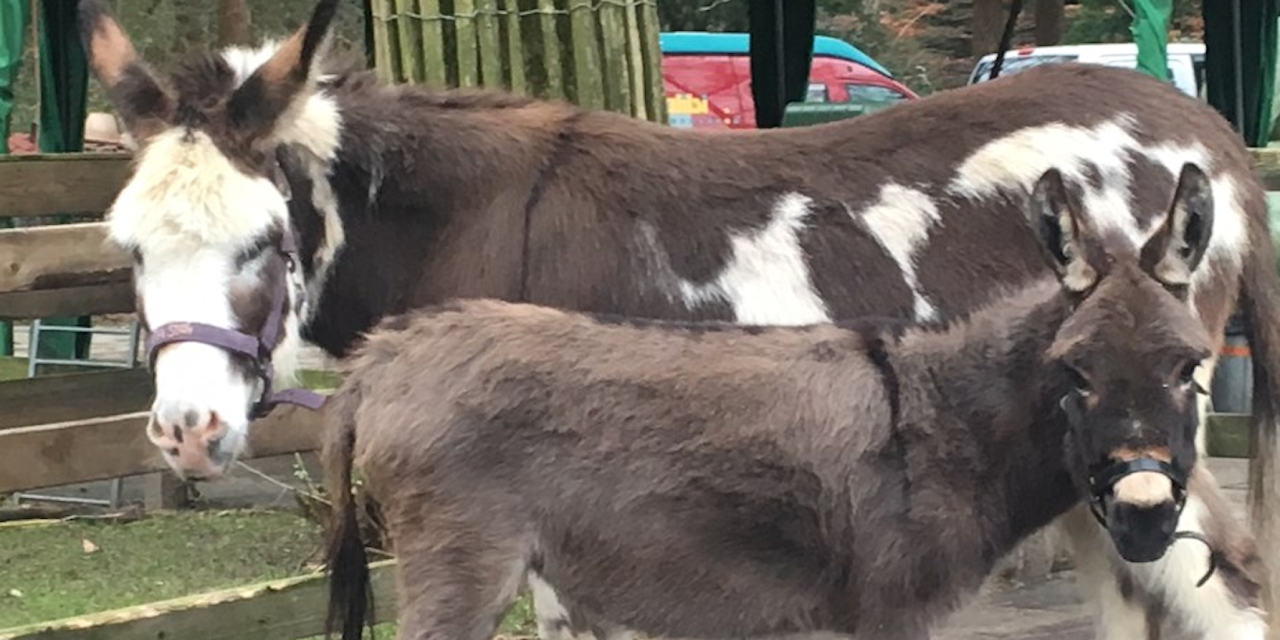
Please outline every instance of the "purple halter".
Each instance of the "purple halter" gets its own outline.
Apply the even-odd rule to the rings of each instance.
[[[278,404],[287,403],[317,410],[324,406],[325,396],[306,389],[273,390],[272,353],[280,341],[283,330],[282,314],[287,301],[290,276],[298,266],[296,240],[289,230],[282,234],[279,250],[288,272],[274,292],[271,309],[260,335],[254,336],[238,331],[195,322],[174,322],[163,325],[150,332],[147,340],[148,366],[153,371],[156,357],[160,348],[169,344],[188,341],[204,343],[246,356],[250,359],[263,383],[262,394],[251,409],[251,419],[258,419],[268,415]]]

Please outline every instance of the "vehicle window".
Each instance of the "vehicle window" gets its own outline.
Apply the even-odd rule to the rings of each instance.
[[[1036,55],[1020,58],[1007,55],[1002,65],[1001,75],[1012,75],[1043,64],[1070,62],[1074,61],[1079,57],[1073,54],[1053,55]],[[971,83],[975,83],[989,80],[990,71],[994,65],[994,60],[979,63]]]
[[[907,99],[905,95],[893,89],[881,86],[849,83],[845,87],[851,102],[891,103],[902,101]]]
[[[825,103],[829,102],[829,94],[827,86],[822,83],[810,83],[808,86],[805,102],[818,103]]]

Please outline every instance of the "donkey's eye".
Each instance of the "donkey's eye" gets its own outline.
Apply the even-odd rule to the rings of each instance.
[[[1068,374],[1077,392],[1083,395],[1091,394],[1091,387],[1087,378],[1078,370],[1071,367],[1067,367]]]
[[[1179,384],[1183,387],[1186,387],[1195,384],[1195,380],[1194,376],[1198,366],[1198,362],[1191,361],[1185,364],[1179,372],[1178,377]]]

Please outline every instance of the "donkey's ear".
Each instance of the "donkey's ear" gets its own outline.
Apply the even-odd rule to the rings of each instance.
[[[299,98],[304,96],[314,78],[314,66],[329,41],[330,28],[337,9],[338,0],[321,0],[314,9],[309,21],[282,44],[277,51],[237,88],[228,103],[228,112],[233,124],[250,140],[257,140],[269,136],[274,129],[277,121]]]
[[[1200,264],[1207,250],[1214,225],[1214,204],[1210,179],[1196,164],[1186,163],[1182,168],[1171,206],[1162,225],[1147,242],[1142,251],[1142,266],[1155,278],[1167,286],[1180,287],[1190,284],[1192,275]]]
[[[129,37],[100,0],[82,0],[78,7],[78,23],[81,40],[91,69],[115,107],[127,131],[140,143],[165,128],[174,108],[174,100],[159,80],[138,57]]]
[[[1031,221],[1036,232],[1042,248],[1062,283],[1070,290],[1080,293],[1089,289],[1097,282],[1099,269],[1091,262],[1097,254],[1091,244],[1094,240],[1079,203],[1072,198],[1059,171],[1052,167],[1045,172],[1037,182],[1031,195]]]

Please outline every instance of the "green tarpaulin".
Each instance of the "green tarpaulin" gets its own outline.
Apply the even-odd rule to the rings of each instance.
[[[1135,14],[1131,26],[1131,32],[1138,49],[1137,60],[1137,70],[1163,80],[1170,80],[1167,55],[1168,29],[1172,14],[1172,0],[1133,0],[1133,6]]]
[[[25,0],[0,0],[0,154],[9,154],[8,141],[11,125],[11,116],[15,103],[14,89],[22,61],[26,30],[29,24],[29,2]],[[9,356],[13,354],[13,331],[11,323],[0,321],[0,356]],[[6,228],[10,226],[9,218],[0,217],[0,228]]]
[[[87,64],[76,22],[76,3],[62,0],[41,0],[39,17],[40,109],[38,129],[40,152],[47,153],[82,151],[86,112]],[[22,62],[26,34],[31,25],[30,0],[0,0],[0,115],[2,139],[7,148],[10,114],[15,99],[12,89]],[[61,332],[41,335],[38,354],[46,358],[85,358],[88,354],[90,335]],[[43,320],[52,325],[90,326],[90,317],[49,317]],[[0,355],[12,355],[12,327],[6,323],[0,329]]]
[[[1216,0],[1204,3],[1206,55],[1206,97],[1211,104],[1241,130],[1248,145],[1258,147],[1266,146],[1271,134],[1276,71],[1278,10],[1276,0]],[[1237,87],[1237,72],[1241,81]]]

